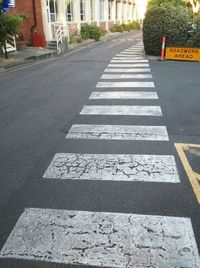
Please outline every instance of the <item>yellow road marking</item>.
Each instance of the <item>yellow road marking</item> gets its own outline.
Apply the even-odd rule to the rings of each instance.
[[[184,150],[188,150],[187,151],[191,148],[190,147],[200,148],[200,145],[194,144],[180,144],[176,143],[174,144],[181,160],[184,168],[186,172],[192,186],[193,190],[195,194],[199,204],[200,204],[200,183],[199,185],[200,178],[200,174],[197,173],[193,171],[186,156],[184,152]]]

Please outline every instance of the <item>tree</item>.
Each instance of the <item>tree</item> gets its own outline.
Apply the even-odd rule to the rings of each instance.
[[[189,0],[189,2],[192,7],[194,13],[198,13],[200,8],[200,0]]]
[[[148,3],[148,8],[152,7],[153,6],[161,6],[163,4],[170,4],[174,6],[186,6],[186,2],[188,1],[185,0],[149,0]]]
[[[21,23],[23,22],[23,17],[19,15],[8,14],[0,12],[0,47],[3,47],[5,51],[5,57],[7,60],[8,56],[6,46],[7,39],[8,39],[10,35],[16,35],[20,30]]]

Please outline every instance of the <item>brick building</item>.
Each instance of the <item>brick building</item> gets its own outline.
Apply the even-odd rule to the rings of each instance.
[[[108,31],[114,23],[127,23],[136,20],[141,20],[144,13],[146,0],[28,0],[24,1],[20,0],[16,0],[16,7],[12,9],[12,13],[23,13],[26,15],[26,19],[22,26],[22,30],[23,38],[31,44],[33,40],[33,35],[39,37],[40,40],[39,45],[44,47],[47,41],[55,40],[55,34],[56,28],[59,24],[64,29],[68,29],[70,35],[79,32],[82,24],[87,23],[94,23]]]

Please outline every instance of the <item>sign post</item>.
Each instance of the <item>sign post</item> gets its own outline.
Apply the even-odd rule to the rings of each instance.
[[[165,59],[165,47],[166,41],[166,39],[165,35],[162,39],[162,43],[161,56],[161,61],[164,61]]]

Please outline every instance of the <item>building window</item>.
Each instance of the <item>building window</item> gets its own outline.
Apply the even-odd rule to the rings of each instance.
[[[108,19],[111,20],[113,19],[113,0],[108,0]]]
[[[122,19],[125,20],[126,18],[126,5],[127,4],[123,3],[122,8]]]
[[[94,16],[95,12],[94,7],[95,9],[94,0],[90,0],[91,16],[91,21],[94,21]]]
[[[66,3],[66,20],[68,21],[72,21],[73,19],[73,1],[71,0],[67,0]]]
[[[56,0],[49,0],[49,4],[50,16],[50,21],[52,22],[56,22],[56,21],[57,17],[56,19],[57,8],[57,4]]]
[[[86,0],[80,0],[80,19],[81,21],[85,21],[86,19]]]
[[[104,20],[105,16],[105,1],[103,0],[99,0],[99,20]]]
[[[116,18],[117,20],[121,20],[120,13],[120,2],[116,2]]]

